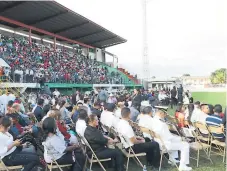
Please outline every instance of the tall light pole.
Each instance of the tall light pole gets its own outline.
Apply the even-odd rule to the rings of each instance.
[[[148,41],[147,36],[148,38],[147,31],[147,3],[151,0],[142,0],[143,19],[143,62],[142,69],[143,79],[147,81],[150,77],[150,69],[149,62],[148,45]]]

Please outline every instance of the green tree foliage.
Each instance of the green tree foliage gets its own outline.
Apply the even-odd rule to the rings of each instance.
[[[226,83],[226,77],[227,69],[226,68],[222,68],[217,70],[213,72],[212,71],[210,78],[212,83],[215,84],[221,84]]]

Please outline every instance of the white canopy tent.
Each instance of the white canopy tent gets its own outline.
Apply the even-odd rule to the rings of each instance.
[[[0,67],[6,67],[11,68],[1,57],[0,60]]]

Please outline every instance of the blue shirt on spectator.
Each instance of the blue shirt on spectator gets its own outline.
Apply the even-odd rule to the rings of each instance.
[[[219,127],[222,122],[222,118],[218,115],[212,114],[214,115],[211,115],[206,118],[206,122],[207,126],[215,126]],[[214,133],[212,134],[215,138],[219,139],[223,139],[225,137],[224,134],[218,134]]]

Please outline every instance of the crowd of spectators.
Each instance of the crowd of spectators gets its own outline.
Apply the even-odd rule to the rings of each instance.
[[[226,127],[226,110],[223,114],[222,106],[218,104],[214,106],[198,102],[192,103],[184,103],[178,102],[176,110],[175,117],[169,115],[167,111],[168,107],[160,106],[161,102],[154,106],[150,97],[158,98],[159,92],[150,92],[143,90],[134,90],[132,93],[128,91],[120,94],[108,93],[104,90],[99,89],[97,93],[88,95],[82,93],[78,91],[71,96],[64,96],[56,89],[53,93],[53,99],[46,100],[39,97],[33,109],[23,109],[21,99],[13,98],[13,94],[5,94],[3,101],[7,101],[6,109],[0,119],[0,150],[0,155],[4,162],[7,166],[16,165],[24,165],[24,170],[29,171],[36,167],[45,168],[45,164],[55,160],[60,164],[72,164],[72,171],[82,171],[85,160],[83,153],[81,153],[81,145],[78,141],[84,138],[88,141],[98,158],[110,158],[115,160],[116,171],[124,171],[123,160],[123,154],[115,143],[121,143],[123,148],[127,151],[132,150],[136,153],[146,152],[147,163],[154,168],[160,167],[160,149],[165,147],[169,153],[170,164],[175,163],[179,163],[179,170],[193,170],[189,165],[190,150],[189,144],[194,143],[195,139],[185,139],[188,135],[184,134],[184,130],[197,131],[195,125],[198,122],[207,126],[215,126],[224,130]],[[221,142],[225,142],[225,133],[215,134],[210,132],[217,141]],[[164,141],[159,141],[153,137],[153,134],[148,134],[145,132],[141,132],[142,128],[146,128],[158,135]],[[169,130],[169,124],[176,126],[177,131]],[[109,131],[111,129],[117,133],[112,135]],[[206,136],[209,132],[199,130]],[[31,143],[30,147],[25,146],[25,142]],[[10,150],[6,152],[7,147]],[[91,150],[86,152],[90,154]],[[79,137],[74,136],[79,134]],[[180,151],[180,156],[177,152]]]
[[[88,56],[85,56],[80,48],[75,49],[71,50],[65,48],[59,49],[54,50],[53,44],[46,45],[37,43],[33,40],[30,44],[27,37],[15,37],[0,35],[0,55],[9,65],[12,69],[7,74],[16,82],[47,82],[54,83],[58,82],[61,83],[94,84],[106,84],[110,83],[114,84],[118,83],[122,83],[122,79],[120,76],[119,72],[109,72],[108,68],[101,64],[95,60],[91,60]]]

